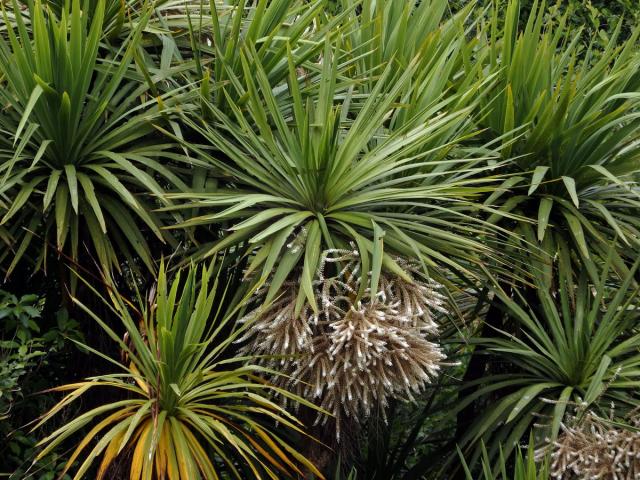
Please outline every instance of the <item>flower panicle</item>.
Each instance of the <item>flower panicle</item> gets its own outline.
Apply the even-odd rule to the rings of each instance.
[[[370,273],[363,274],[357,249],[329,249],[322,252],[313,287],[319,308],[317,314],[307,302],[296,315],[299,282],[285,283],[281,296],[267,307],[258,307],[243,318],[252,325],[240,340],[246,353],[278,356],[277,365],[286,375],[273,381],[322,406],[335,417],[339,434],[341,420],[366,418],[372,411],[383,411],[391,398],[402,398],[410,400],[437,376],[445,356],[439,346],[427,337],[437,335],[439,329],[433,317],[439,313],[446,313],[446,297],[438,291],[442,286],[431,280],[409,280],[385,272],[380,276],[378,293],[365,288],[363,295],[358,296],[363,281],[368,284]],[[409,275],[417,271],[416,267],[402,260],[397,261]],[[317,416],[316,423],[325,423],[328,416]]]

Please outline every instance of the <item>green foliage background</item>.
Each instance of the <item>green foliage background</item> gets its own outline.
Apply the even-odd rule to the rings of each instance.
[[[560,1],[551,5],[535,1],[289,0],[151,1],[123,0],[3,0],[0,21],[0,263],[4,281],[0,295],[0,439],[0,474],[15,479],[92,478],[178,479],[325,478],[418,480],[449,478],[547,480],[555,467],[546,453],[578,406],[624,426],[640,400],[639,262],[640,248],[640,2],[629,0]],[[447,300],[447,312],[433,310],[440,331],[435,338],[448,359],[425,385],[402,385],[387,405],[376,405],[372,415],[348,422],[337,441],[335,423],[314,426],[318,406],[282,387],[284,375],[295,343],[316,326],[296,324],[301,317],[317,319],[334,299],[318,294],[327,278],[350,282],[358,274],[360,283],[340,300],[346,311],[366,311],[383,282],[439,281]],[[269,328],[252,332],[278,346],[264,359],[240,354],[253,327],[245,315],[277,303],[290,298]],[[364,336],[384,333],[384,315],[373,316]],[[328,251],[345,256],[325,269]],[[402,384],[403,371],[379,381]],[[358,272],[342,266],[356,255]],[[396,302],[399,309],[412,301],[408,294]],[[330,372],[316,379],[325,389]],[[341,402],[354,402],[350,389]]]

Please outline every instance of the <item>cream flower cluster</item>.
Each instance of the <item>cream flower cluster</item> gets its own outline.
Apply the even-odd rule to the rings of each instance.
[[[368,288],[359,296],[362,281],[361,264],[357,251],[343,250],[326,250],[323,254],[313,287],[319,311],[315,313],[308,303],[297,309],[299,283],[286,284],[279,299],[266,307],[259,307],[249,313],[242,321],[251,323],[248,332],[241,340],[245,353],[272,356],[266,363],[288,375],[274,380],[333,414],[337,422],[338,436],[341,421],[347,417],[356,421],[367,416],[375,409],[383,412],[390,398],[410,399],[437,375],[444,356],[438,344],[429,339],[437,334],[434,312],[444,312],[445,297],[437,290],[442,287],[436,282],[405,278],[382,272],[377,290],[373,295]],[[407,263],[398,261],[410,278],[416,277],[416,269]],[[317,421],[324,422],[328,417],[322,414]],[[255,302],[259,305],[262,297],[258,295]],[[367,272],[367,285],[371,275]]]
[[[591,412],[587,412],[583,418],[572,426],[562,425],[562,432],[557,441],[551,445],[551,478],[564,479],[622,480],[635,480],[640,479],[640,418],[637,414],[633,415],[627,420],[629,427],[625,427],[619,423],[613,424],[611,420],[601,418]]]

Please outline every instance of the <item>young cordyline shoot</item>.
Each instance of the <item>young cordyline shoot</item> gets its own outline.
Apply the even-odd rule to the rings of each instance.
[[[369,287],[363,289],[362,282],[369,284],[370,273],[362,276],[362,264],[357,249],[330,249],[322,252],[313,290],[318,306],[317,312],[307,303],[297,306],[299,282],[292,281],[285,284],[281,294],[273,303],[253,309],[241,320],[252,325],[240,340],[246,353],[264,355],[263,361],[289,374],[273,381],[318,404],[336,418],[336,440],[340,441],[340,427],[347,419],[357,422],[366,417],[375,409],[383,412],[390,398],[411,399],[438,374],[444,355],[439,345],[429,340],[438,330],[433,317],[435,312],[445,313],[445,297],[437,291],[442,286],[432,280],[406,279],[382,271],[375,294]],[[408,273],[417,274],[416,267],[399,258],[398,263]],[[324,424],[328,417],[318,414],[315,424]],[[256,305],[260,305],[263,293],[257,292]]]

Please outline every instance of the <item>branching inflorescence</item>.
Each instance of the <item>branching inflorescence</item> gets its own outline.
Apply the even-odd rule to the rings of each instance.
[[[551,467],[552,478],[561,479],[627,480],[634,480],[640,478],[640,417],[637,412],[628,419],[626,426],[598,416],[592,412],[588,412],[579,421],[572,419],[573,426],[562,424],[562,432],[557,441],[550,445],[552,462]]]
[[[445,357],[438,345],[428,339],[438,333],[433,312],[445,313],[445,297],[436,290],[442,286],[431,280],[404,279],[394,274],[381,273],[377,292],[373,295],[368,287],[359,297],[362,280],[361,263],[357,251],[331,249],[323,252],[313,288],[318,306],[317,313],[306,303],[297,315],[298,284],[293,282],[286,284],[281,296],[270,305],[256,308],[242,320],[252,324],[243,339],[246,353],[266,355],[265,362],[290,375],[273,379],[317,404],[335,416],[338,436],[341,420],[365,418],[377,407],[383,412],[390,398],[410,399],[437,375],[441,362]],[[416,274],[416,268],[400,260],[399,263],[408,274]],[[317,417],[317,423],[325,422],[328,416]]]

